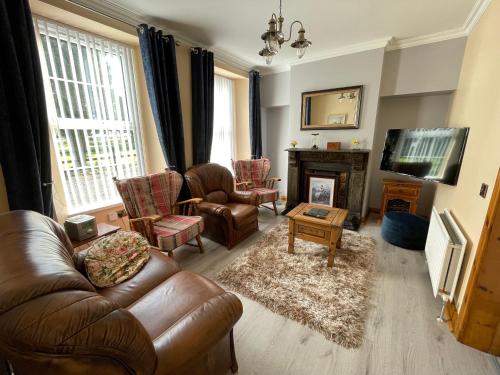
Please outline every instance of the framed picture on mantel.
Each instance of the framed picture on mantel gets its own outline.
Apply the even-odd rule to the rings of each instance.
[[[359,128],[359,121],[363,86],[352,86],[325,90],[305,92],[302,93],[301,120],[301,130],[326,130],[349,129],[355,129]]]

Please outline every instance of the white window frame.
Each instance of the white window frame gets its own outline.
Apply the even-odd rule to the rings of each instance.
[[[35,16],[33,18],[39,49],[44,81],[53,144],[65,197],[68,214],[92,211],[121,203],[121,199],[112,181],[113,177],[126,178],[144,174],[145,167],[136,89],[133,49],[128,45],[67,25],[43,17]],[[61,62],[62,79],[57,73],[52,48],[47,48],[48,62],[45,56],[41,33],[56,38],[60,62],[64,61],[61,41],[71,40],[70,48],[66,48],[71,64],[70,69]],[[118,60],[123,73],[117,85],[111,82],[113,77],[109,67]],[[66,96],[66,108],[64,107],[61,92],[61,86]],[[77,75],[76,63],[81,68]],[[70,117],[65,116],[69,106]],[[68,158],[65,144],[71,156]],[[62,142],[63,134],[67,142]],[[76,166],[78,159],[82,165]],[[85,50],[86,66],[83,56]],[[75,43],[77,52],[73,50]],[[69,84],[74,88],[71,92]],[[72,137],[67,135],[73,131]],[[52,75],[48,74],[51,67]]]

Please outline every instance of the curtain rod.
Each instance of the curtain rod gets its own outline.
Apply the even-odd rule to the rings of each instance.
[[[86,5],[81,4],[73,0],[65,0],[65,1],[90,11],[92,12],[121,23],[125,24],[134,28],[139,31],[139,26],[135,24],[131,24],[131,23],[118,18],[100,11],[92,8]],[[176,41],[176,46],[180,46],[182,45],[180,42]],[[197,47],[191,47],[191,49],[195,48]]]

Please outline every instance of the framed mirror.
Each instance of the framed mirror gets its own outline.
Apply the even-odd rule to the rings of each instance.
[[[359,123],[362,93],[362,86],[354,86],[317,91],[306,92],[302,93],[301,130],[321,130],[352,129],[359,128]]]

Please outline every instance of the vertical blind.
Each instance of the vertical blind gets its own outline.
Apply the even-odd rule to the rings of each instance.
[[[117,42],[100,37],[45,19],[37,17],[34,21],[39,40],[44,69],[44,83],[52,94],[48,104],[56,115],[57,121],[52,121],[52,131],[59,168],[69,212],[83,211],[119,202],[120,199],[113,182],[112,177],[125,178],[144,174],[144,164],[141,144],[137,103],[135,91],[132,49]]]
[[[234,99],[234,82],[230,79],[215,74],[214,81],[214,123],[212,144],[210,161],[226,167],[232,171],[231,160],[234,156]]]

